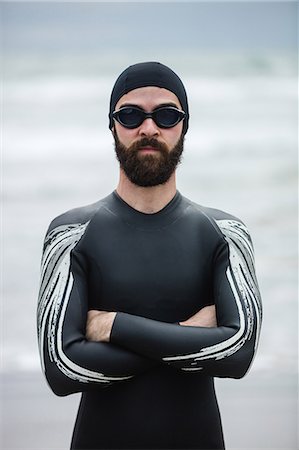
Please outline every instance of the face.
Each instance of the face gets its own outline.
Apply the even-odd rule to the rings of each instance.
[[[172,128],[159,128],[152,118],[146,118],[142,124],[138,127],[133,129],[129,129],[114,121],[113,133],[115,141],[115,146],[116,154],[122,168],[129,179],[136,185],[147,187],[165,183],[170,177],[179,163],[183,148],[183,138],[182,134],[183,122],[180,122]],[[115,110],[125,106],[136,106],[149,113],[160,106],[173,106],[181,109],[180,103],[175,94],[163,88],[154,87],[150,86],[136,89],[131,91],[123,96],[116,105]]]

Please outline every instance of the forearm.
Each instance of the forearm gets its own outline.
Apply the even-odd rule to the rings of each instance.
[[[112,330],[111,338],[111,342],[138,353],[165,363],[172,364],[176,367],[185,370],[204,370],[208,373],[214,376],[241,376],[247,369],[250,362],[248,358],[249,354],[244,355],[244,361],[240,355],[234,361],[231,359],[227,366],[223,365],[224,358],[228,356],[235,340],[238,330],[233,327],[221,327],[209,328],[203,327],[183,326],[156,321],[123,313],[117,313]]]
[[[85,336],[70,316],[70,310],[64,319],[64,324],[61,335],[58,331],[49,336],[49,328],[46,328],[43,336],[40,337],[40,345],[44,370],[49,383],[54,392],[59,395],[66,395],[72,393],[97,389],[108,386],[116,382],[125,381],[157,365],[157,361],[151,361],[145,356],[133,352],[129,350],[115,345],[102,342],[91,342],[87,340]],[[75,299],[73,298],[69,309],[75,309],[80,312],[80,308],[75,307]],[[54,324],[49,323],[50,328]]]
[[[83,341],[81,342],[73,343],[53,360],[47,348],[45,348],[43,358],[45,375],[51,388],[55,394],[62,396],[73,393],[91,391],[101,389],[112,385],[119,382],[125,382],[145,371],[149,370],[157,365],[156,361],[151,361],[147,358],[111,344],[95,343],[90,343]]]
[[[90,310],[87,315],[86,336],[89,341],[106,343],[111,342],[111,335],[112,329],[116,316],[116,312],[111,312],[95,310]],[[215,305],[210,305],[202,308],[188,319],[179,324],[185,327],[207,327],[205,328],[217,327],[216,312]],[[161,353],[156,352],[153,345],[149,346],[145,344],[145,352],[143,349],[144,347],[144,343],[136,347],[134,343],[135,337],[135,332],[141,332],[138,330],[139,324],[138,316],[125,315],[129,320],[135,317],[134,323],[127,325],[133,330],[132,337],[133,347],[129,343],[129,348],[133,348],[135,352],[137,347],[137,352],[160,362],[163,360],[163,350],[157,346]],[[141,324],[141,328],[144,323],[152,325],[150,329],[145,329],[145,333],[152,336],[158,335],[159,345],[160,343],[159,334],[162,328],[165,335],[165,324],[157,322],[153,320],[148,322],[144,320]],[[180,336],[176,336],[174,332],[176,328],[170,327],[169,332],[168,341],[170,341],[170,346],[173,347],[177,350],[179,350]],[[126,347],[126,341],[120,337],[119,342]],[[152,348],[153,353],[146,351],[147,348]],[[198,348],[198,343],[196,340],[195,344]],[[115,327],[119,330],[117,323]],[[163,342],[164,346],[167,342]]]

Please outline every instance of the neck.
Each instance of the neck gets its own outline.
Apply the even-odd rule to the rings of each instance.
[[[164,184],[151,187],[141,187],[134,184],[128,179],[121,168],[119,182],[116,190],[118,194],[125,202],[138,211],[148,214],[152,214],[161,210],[172,200],[176,193],[176,184],[175,173],[173,173],[168,181]]]

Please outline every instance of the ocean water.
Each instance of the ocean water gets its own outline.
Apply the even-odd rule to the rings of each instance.
[[[208,57],[197,65],[190,58],[184,62],[176,62],[176,68],[183,74],[190,101],[190,129],[186,137],[184,159],[178,170],[178,188],[184,195],[201,204],[225,210],[242,218],[250,229],[255,247],[257,271],[264,305],[264,319],[259,351],[251,371],[265,373],[271,370],[284,373],[295,372],[297,365],[297,134],[296,75],[292,58],[286,56],[268,55],[260,58],[231,57],[231,65],[228,71],[228,57],[218,60]],[[115,188],[118,177],[118,166],[114,156],[113,143],[108,127],[108,105],[110,92],[118,72],[115,66],[107,64],[102,71],[89,60],[91,71],[82,71],[77,60],[77,71],[68,70],[67,64],[57,59],[61,71],[50,73],[48,60],[26,62],[11,58],[6,63],[6,75],[3,86],[3,165],[3,203],[2,258],[3,262],[2,345],[1,371],[39,371],[35,316],[39,278],[39,269],[43,239],[49,223],[57,215],[70,208],[92,202],[108,194]],[[88,57],[82,57],[85,65]]]

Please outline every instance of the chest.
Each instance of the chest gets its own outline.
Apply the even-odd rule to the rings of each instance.
[[[90,302],[94,307],[105,310],[121,311],[150,318],[172,322],[184,320],[210,301],[211,297],[211,257],[205,250],[200,233],[194,232],[190,235],[183,236],[175,229],[160,230],[152,232],[127,228],[121,232],[107,229],[104,238],[98,237],[95,241],[89,256],[89,277],[88,281]]]

